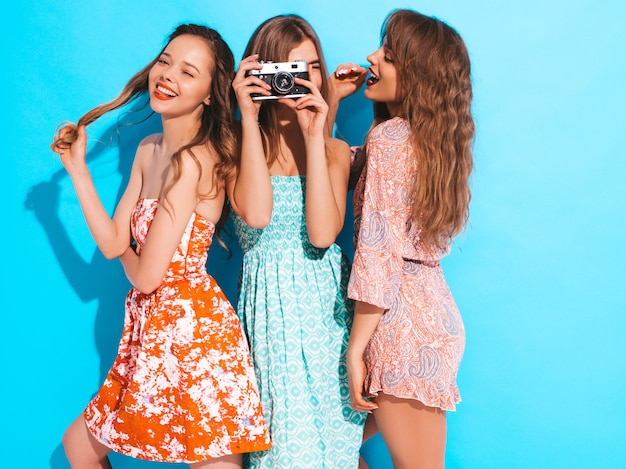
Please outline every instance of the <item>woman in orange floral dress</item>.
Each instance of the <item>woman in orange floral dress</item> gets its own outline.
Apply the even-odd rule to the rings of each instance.
[[[368,56],[369,70],[353,64],[339,65],[333,80],[337,98],[353,93],[365,82],[365,97],[375,102],[375,123],[358,155],[367,157],[354,194],[355,224],[355,254],[348,291],[349,297],[356,300],[355,315],[348,351],[348,375],[352,405],[355,409],[371,412],[389,450],[396,469],[444,468],[447,411],[454,410],[460,399],[456,378],[465,344],[465,333],[462,320],[441,268],[439,260],[450,252],[449,243],[463,228],[467,220],[470,197],[469,176],[471,172],[474,125],[470,110],[472,97],[469,59],[465,45],[456,31],[439,20],[408,10],[395,10],[383,24],[381,47]]]
[[[133,287],[127,297],[125,323],[117,357],[101,389],[80,416],[69,426],[62,440],[71,468],[111,468],[107,456],[112,450],[137,458],[165,462],[185,462],[194,468],[241,468],[242,453],[267,449],[270,445],[248,349],[237,315],[212,277],[206,271],[207,254],[224,204],[226,180],[234,169],[237,145],[233,127],[235,105],[230,84],[235,73],[232,52],[216,31],[200,25],[179,25],[171,35],[166,46],[155,59],[131,79],[118,98],[87,113],[78,123],[61,128],[52,146],[70,176],[90,230],[100,250],[108,258],[119,257]],[[107,214],[97,194],[86,163],[86,126],[105,113],[147,94],[152,110],[161,115],[163,132],[145,138],[139,145],[126,189],[112,218]],[[131,233],[137,245],[131,248]]]

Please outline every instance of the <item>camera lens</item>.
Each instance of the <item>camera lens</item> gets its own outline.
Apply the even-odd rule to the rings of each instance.
[[[285,94],[291,91],[294,86],[294,78],[290,73],[286,72],[279,72],[274,75],[273,82],[274,89],[281,94]]]

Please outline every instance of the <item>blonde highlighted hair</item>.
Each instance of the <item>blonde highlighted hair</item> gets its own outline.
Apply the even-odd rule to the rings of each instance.
[[[410,10],[395,10],[386,18],[381,31],[381,38],[391,53],[397,72],[397,96],[402,104],[402,116],[408,120],[411,130],[414,155],[417,160],[418,172],[413,191],[412,222],[420,228],[420,241],[427,246],[445,248],[448,242],[463,230],[468,221],[471,196],[469,180],[473,165],[472,146],[475,128],[471,113],[472,93],[469,56],[463,40],[455,30],[438,19],[426,16]],[[374,108],[378,119],[389,118],[387,110],[378,105]]]

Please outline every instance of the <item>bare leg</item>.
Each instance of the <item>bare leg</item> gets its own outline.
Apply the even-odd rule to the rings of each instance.
[[[446,414],[444,410],[438,408],[428,407],[416,400],[408,399],[401,399],[393,396],[380,393],[375,401],[379,407],[374,412],[376,422],[390,453],[395,469],[444,469],[446,439]]]
[[[364,427],[363,436],[362,442],[365,443],[368,439],[374,435],[379,431],[373,414],[368,414]],[[359,464],[358,469],[369,469],[368,465],[362,457],[359,457]]]
[[[63,436],[62,440],[65,453],[72,469],[112,469],[107,456],[112,450],[97,440],[87,428],[83,414],[82,413],[68,428]]]
[[[189,465],[191,469],[242,469],[242,454],[233,454],[206,461],[195,463]]]

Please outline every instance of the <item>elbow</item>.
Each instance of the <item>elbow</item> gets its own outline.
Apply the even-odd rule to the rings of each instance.
[[[247,225],[252,228],[259,229],[265,228],[270,222],[271,218],[271,212],[269,215],[258,213],[253,214],[249,214],[248,216],[242,217]]]
[[[121,257],[125,250],[111,249],[112,248],[107,249],[103,249],[101,248],[100,250],[103,256],[108,260],[112,260]]]
[[[308,220],[307,225],[307,230],[310,243],[317,248],[324,249],[329,247],[334,244],[343,226],[341,223],[333,227],[332,224],[328,224],[321,226],[318,224]]]
[[[152,293],[160,286],[160,282],[154,283],[156,282],[148,281],[135,282],[134,287],[143,294],[148,295]]]
[[[238,203],[234,200],[231,199],[231,204],[234,210],[249,227],[256,229],[261,229],[267,227],[271,221],[273,209],[273,200],[270,193],[269,199],[265,199],[264,197],[259,197],[254,200],[247,199]]]
[[[138,290],[143,294],[145,295],[149,295],[153,293],[156,289],[157,288],[142,288],[134,287]]]
[[[272,210],[273,208],[271,204],[268,208],[262,209],[250,210],[250,209],[243,211],[239,214],[246,224],[250,227],[256,229],[261,229],[266,227],[270,223],[272,216]]]
[[[126,240],[122,242],[117,241],[113,242],[102,242],[97,244],[102,254],[106,259],[111,260],[119,258],[125,254],[127,250],[131,248],[130,245],[130,241]]]
[[[153,271],[148,274],[138,275],[137,278],[133,279],[133,286],[142,293],[147,295],[152,293],[162,284],[165,273],[164,271],[162,275],[158,276]]]
[[[309,234],[309,239],[312,245],[317,248],[324,249],[330,247],[336,240],[336,236],[331,236],[327,234],[317,234],[313,235]]]

